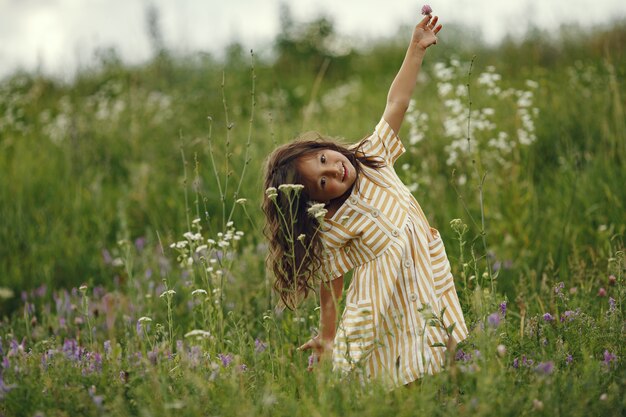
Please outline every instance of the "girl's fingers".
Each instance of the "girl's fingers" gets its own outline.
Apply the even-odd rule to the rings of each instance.
[[[431,21],[429,24],[429,29],[434,29],[438,21],[438,16],[435,16]]]
[[[442,29],[442,25],[441,24],[439,25],[434,29],[434,33],[436,34]]]
[[[312,345],[311,346],[312,340],[309,340],[309,341],[299,347],[297,350],[301,351],[302,350],[307,350],[311,349]]]
[[[432,16],[430,15],[426,15],[418,24],[417,26],[422,28],[426,28],[427,23],[428,23]]]

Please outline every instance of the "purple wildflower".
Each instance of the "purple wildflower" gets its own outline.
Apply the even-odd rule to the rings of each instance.
[[[574,312],[570,310],[566,310],[561,316],[560,320],[561,322],[565,322],[567,320],[568,322],[573,320],[575,315],[575,313]]]
[[[534,363],[535,362],[531,359],[527,359],[526,355],[522,355],[522,365],[528,367],[533,365]]]
[[[232,355],[230,354],[225,354],[227,355],[222,354],[218,354],[218,358],[221,360],[222,364],[224,367],[228,367],[232,361],[233,359]]]
[[[551,374],[553,372],[554,368],[554,364],[551,360],[546,362],[541,362],[536,366],[535,371],[542,374],[547,375]]]
[[[617,362],[617,356],[611,353],[607,350],[605,350],[603,356],[603,363],[608,367],[610,367],[613,362]]]
[[[516,369],[520,368],[519,367],[519,359],[517,357],[513,360],[513,364],[512,366]]]
[[[237,368],[242,372],[248,371],[247,370],[248,368],[246,364],[242,364]]]
[[[614,298],[613,297],[609,297],[609,312],[612,313],[616,310],[616,302]]]
[[[550,313],[545,313],[543,316],[544,321],[549,322],[553,321],[554,318],[553,317]]]
[[[105,342],[104,340],[104,350],[106,355],[108,356],[110,354],[111,350],[111,342],[110,340],[106,340]]]
[[[564,282],[559,282],[554,288],[554,290],[555,294],[561,294],[564,287]]]
[[[421,13],[423,15],[430,15],[432,12],[433,11],[430,5],[426,4],[422,6]]]
[[[492,314],[488,316],[488,322],[491,327],[496,328],[499,326],[500,322],[500,315],[497,313],[492,313]]]
[[[456,352],[455,359],[458,361],[467,361],[471,360],[472,356],[470,353],[467,353],[465,352],[461,349],[460,349]]]
[[[267,344],[258,339],[259,338],[255,339],[255,352],[257,353],[261,353],[266,350],[267,346]]]
[[[107,265],[111,265],[113,260],[111,256],[109,251],[105,248],[103,248],[101,252],[104,264]]]
[[[152,365],[156,365],[157,363],[158,356],[158,352],[153,350],[154,351],[149,351],[147,354],[147,356]]]
[[[500,304],[500,313],[503,318],[506,316],[507,308],[507,303],[508,302],[504,301]]]
[[[95,395],[96,393],[96,388],[93,384],[88,390],[88,392],[93,401],[96,405],[97,407],[101,407],[104,399],[104,396],[100,395]]]
[[[190,351],[189,353],[189,357],[192,368],[194,368],[200,363],[201,357],[201,350],[199,346],[192,346]]]
[[[4,382],[2,374],[0,374],[0,400],[2,400],[3,399],[5,394],[7,393],[12,389],[16,387],[16,385],[14,384],[8,385]]]
[[[182,353],[184,349],[184,345],[182,340],[177,340],[176,343],[176,352],[178,353]]]
[[[36,297],[42,298],[44,297],[46,293],[47,287],[45,284],[42,284],[42,285],[35,289],[33,293]]]
[[[145,246],[146,240],[144,237],[140,237],[136,239],[134,243],[136,248],[139,252],[143,251],[143,250]]]
[[[573,362],[573,358],[571,354],[567,354],[566,361],[567,364],[571,364]]]
[[[310,370],[317,361],[318,360],[316,356],[312,354],[312,355],[309,356],[308,361],[308,367]]]

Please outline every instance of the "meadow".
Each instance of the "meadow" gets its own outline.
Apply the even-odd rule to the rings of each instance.
[[[295,350],[313,334],[320,318],[315,294],[294,311],[277,311],[271,276],[265,267],[266,247],[261,209],[263,160],[273,147],[311,129],[352,143],[370,133],[382,114],[388,87],[402,60],[410,28],[403,28],[396,36],[353,49],[341,42],[330,21],[322,18],[297,24],[286,19],[272,51],[251,54],[238,44],[229,45],[222,60],[201,52],[182,56],[155,43],[154,59],[140,66],[125,65],[111,48],[99,50],[96,63],[81,69],[72,81],[61,81],[37,72],[17,72],[0,83],[0,416],[140,415],[149,416],[242,415],[301,416],[477,415],[616,416],[625,414],[626,190],[626,22],[588,29],[567,25],[552,33],[530,30],[522,40],[506,39],[494,47],[481,43],[470,28],[447,26],[437,46],[429,50],[401,135],[407,150],[395,166],[444,240],[471,336],[449,354],[445,372],[422,378],[416,386],[389,391],[379,383],[364,384],[332,372],[326,360],[307,371],[309,353]]]

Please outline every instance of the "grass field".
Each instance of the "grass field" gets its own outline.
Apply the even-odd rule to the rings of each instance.
[[[123,64],[113,50],[101,50],[95,66],[84,69],[69,83],[35,73],[17,73],[0,82],[0,374],[0,414],[8,416],[139,415],[404,416],[423,415],[476,415],[617,416],[626,413],[625,385],[626,219],[626,26],[623,21],[590,30],[564,26],[556,35],[530,30],[523,41],[507,40],[492,48],[470,40],[466,28],[447,27],[438,45],[429,50],[411,107],[400,134],[408,150],[395,167],[444,239],[471,334],[450,356],[445,372],[423,378],[416,387],[388,392],[378,383],[363,385],[332,373],[326,361],[307,372],[308,353],[295,351],[319,323],[315,296],[295,311],[275,312],[276,297],[264,265],[262,163],[272,148],[311,128],[353,143],[372,131],[383,111],[387,89],[402,60],[408,31],[354,51],[333,48],[332,29],[315,20],[299,32],[284,31],[277,39],[272,57],[255,58],[239,45],[230,46],[223,61],[201,54],[183,56],[161,49],[149,63],[133,67]]]

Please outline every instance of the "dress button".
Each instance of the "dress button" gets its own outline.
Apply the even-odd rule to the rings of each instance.
[[[411,293],[409,296],[410,301],[417,301],[417,295],[415,293]]]
[[[349,198],[349,202],[352,204],[357,204],[357,198],[353,196]]]
[[[392,232],[392,234],[395,238],[396,237],[399,235],[399,231],[396,229],[395,228]]]
[[[404,266],[407,268],[411,267],[412,263],[410,260],[405,260],[404,262]]]
[[[372,217],[374,217],[374,218],[378,217],[380,213],[379,210],[375,209],[371,212]]]

